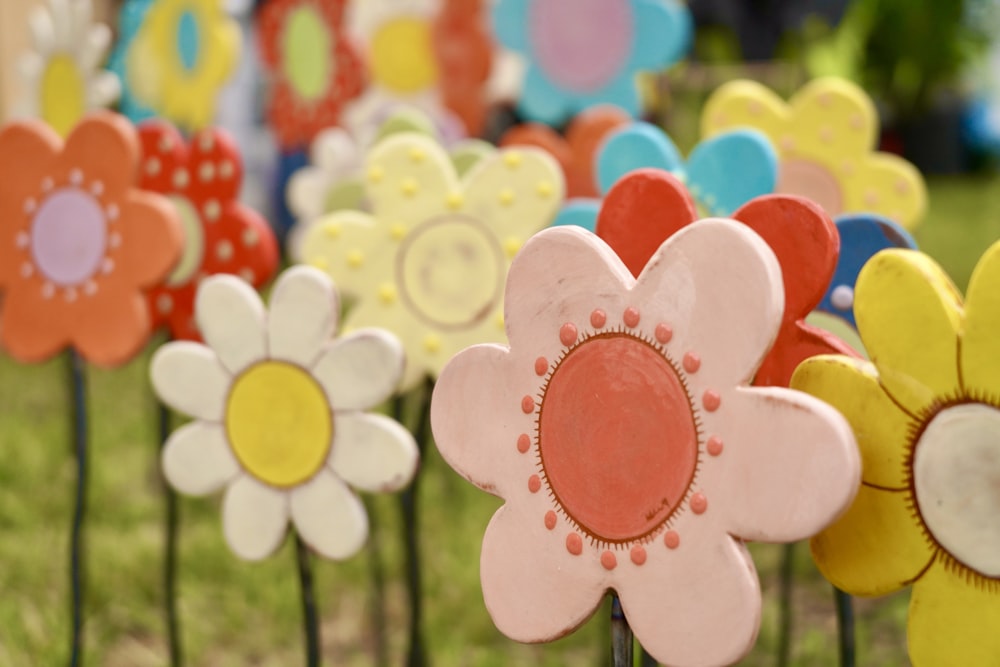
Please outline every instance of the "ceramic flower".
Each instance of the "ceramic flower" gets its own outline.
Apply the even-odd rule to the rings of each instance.
[[[630,172],[642,168],[655,168],[670,172],[683,182],[695,200],[699,211],[709,215],[728,216],[741,206],[756,197],[774,192],[777,175],[777,157],[767,138],[759,132],[748,130],[731,131],[698,143],[686,162],[669,136],[656,126],[640,121],[613,131],[601,145],[595,156],[594,171],[601,194],[606,194],[618,180]],[[601,201],[594,199],[581,199],[566,203],[554,225],[573,224],[594,231]]]
[[[617,128],[629,122],[630,118],[626,112],[612,105],[599,105],[585,110],[575,116],[566,129],[565,138],[547,125],[540,123],[527,123],[515,126],[506,132],[500,140],[500,146],[528,145],[545,149],[558,161],[564,173],[567,197],[594,197],[598,195],[598,191],[594,167],[595,156],[599,147],[606,137]]]
[[[124,56],[124,84],[140,103],[185,128],[200,129],[209,125],[214,117],[217,94],[234,71],[238,60],[241,40],[238,25],[226,14],[221,0],[157,0],[145,7],[136,6],[137,13],[142,11],[141,23]]]
[[[120,88],[118,78],[113,74],[99,69],[107,53],[111,40],[111,32],[106,25],[93,22],[93,8],[91,0],[47,0],[46,5],[36,7],[30,16],[28,28],[33,42],[33,50],[18,60],[19,69],[26,82],[27,95],[24,99],[21,110],[25,116],[40,118],[52,127],[60,136],[65,137],[88,111],[109,106],[118,98]]]
[[[769,195],[752,200],[731,215],[761,236],[777,257],[781,267],[785,293],[784,312],[776,339],[761,363],[753,382],[760,386],[786,386],[797,365],[810,356],[833,353],[856,354],[849,346],[837,337],[804,321],[824,296],[836,266],[839,244],[835,225],[819,206],[802,198],[783,195]],[[669,173],[653,169],[633,171],[613,186],[601,205],[596,225],[596,233],[614,249],[634,275],[638,276],[663,242],[698,219],[695,203],[681,183]]]
[[[914,666],[963,665],[982,667],[995,664],[1000,651],[1000,639],[995,630],[1000,620],[1000,505],[997,493],[1000,465],[997,436],[1000,426],[1000,243],[988,249],[972,275],[965,306],[952,282],[930,258],[913,250],[892,249],[879,253],[862,270],[856,286],[855,313],[860,333],[873,362],[821,356],[800,366],[792,385],[823,399],[843,413],[855,431],[863,463],[861,491],[844,517],[812,540],[813,556],[821,572],[839,588],[856,595],[881,595],[912,585],[907,635],[910,658]]]
[[[306,232],[302,249],[307,262],[326,271],[358,301],[346,320],[346,327],[379,326],[391,330],[403,340],[408,362],[400,389],[412,388],[426,375],[436,376],[452,354],[473,343],[503,341],[503,284],[511,258],[531,235],[548,224],[559,205],[564,188],[557,164],[546,153],[532,148],[506,149],[482,160],[460,177],[443,148],[431,138],[414,132],[389,136],[370,151],[366,164],[366,196],[372,212],[342,211],[328,215]]]
[[[370,492],[394,491],[406,485],[415,473],[419,454],[410,433],[388,417],[366,412],[390,396],[402,371],[403,357],[399,343],[385,331],[370,329],[331,341],[339,316],[338,295],[329,279],[315,268],[299,266],[286,271],[277,279],[268,312],[251,286],[233,276],[220,275],[205,279],[198,291],[195,312],[207,345],[190,342],[169,343],[158,350],[151,363],[151,378],[157,394],[167,404],[195,420],[170,435],[162,455],[163,470],[172,487],[185,494],[204,495],[226,487],[222,510],[224,536],[235,555],[248,560],[260,560],[273,553],[283,541],[289,521],[312,548],[327,558],[345,559],[361,549],[368,532],[367,515],[353,488]]]
[[[137,69],[135,75],[130,75],[130,66],[136,62],[128,56],[135,38],[143,24],[147,12],[152,4],[153,0],[124,0],[118,15],[118,27],[117,36],[108,63],[108,69],[118,77],[120,88],[119,111],[135,123],[154,117],[156,113],[136,97],[130,76],[141,77],[141,69]]]
[[[821,78],[808,83],[795,94],[787,104],[765,86],[752,81],[735,81],[722,86],[709,98],[702,116],[702,135],[708,137],[739,126],[758,129],[769,137],[779,153],[780,170],[776,192],[802,195],[820,204],[832,216],[865,212],[887,217],[907,228],[913,228],[924,215],[927,203],[925,183],[916,168],[900,157],[875,151],[879,135],[878,117],[875,107],[865,92],[850,82],[835,78]]]
[[[512,639],[534,642],[558,638],[582,624],[612,588],[637,638],[659,662],[679,666],[730,664],[748,652],[757,635],[761,604],[759,584],[743,541],[785,542],[812,535],[846,509],[857,489],[860,464],[849,426],[830,406],[785,388],[750,388],[748,382],[777,332],[782,316],[781,270],[765,243],[744,226],[727,220],[707,220],[683,230],[661,247],[637,279],[596,236],[576,227],[549,228],[530,239],[512,265],[506,287],[508,347],[476,345],[455,356],[438,378],[430,416],[437,446],[448,463],[471,482],[506,501],[491,520],[483,541],[480,569],[485,604],[498,628]]]
[[[0,340],[11,355],[23,362],[44,361],[70,345],[90,362],[106,366],[122,363],[139,351],[151,332],[151,322],[143,291],[162,280],[180,257],[183,241],[182,228],[167,200],[135,188],[140,150],[132,127],[124,118],[108,112],[95,112],[79,123],[64,142],[46,124],[36,120],[8,124],[0,129],[0,287],[3,297],[0,313]]]
[[[493,10],[494,26],[498,40],[502,46],[523,56],[528,62],[518,108],[525,118],[555,126],[576,113],[596,104],[604,103],[615,104],[636,118],[641,112],[640,96],[635,79],[640,72],[663,70],[678,60],[687,52],[693,29],[687,6],[673,0],[626,0],[619,2],[600,0],[499,0]]]
[[[280,145],[286,148],[307,145],[322,129],[339,124],[342,105],[362,92],[366,75],[358,50],[346,32],[344,24],[345,0],[270,0],[262,5],[257,25],[263,61],[273,74],[268,115]]]
[[[370,73],[370,88],[354,108],[348,120],[353,125],[359,125],[388,103],[403,103],[417,107],[434,117],[443,117],[446,111],[455,115],[463,126],[462,135],[476,136],[481,132],[486,118],[486,87],[492,66],[493,44],[486,22],[484,0],[443,0],[436,9],[424,4],[380,0],[358,8],[359,13],[368,8],[367,21],[361,21]]]
[[[172,337],[179,339],[199,339],[194,311],[195,295],[199,282],[209,275],[224,273],[238,275],[256,288],[262,287],[276,273],[279,257],[277,243],[267,221],[252,209],[239,202],[242,177],[242,165],[238,147],[224,131],[213,129],[203,130],[194,136],[189,145],[169,123],[153,120],[140,125],[139,132],[142,148],[141,185],[143,189],[167,195],[185,229],[184,251],[175,269],[166,279],[148,292],[154,325],[168,327]]]
[[[840,252],[835,273],[826,294],[816,309],[843,319],[853,328],[857,327],[853,310],[855,284],[864,265],[880,251],[891,248],[917,249],[916,242],[906,230],[889,219],[867,214],[840,216],[835,222],[840,240]]]

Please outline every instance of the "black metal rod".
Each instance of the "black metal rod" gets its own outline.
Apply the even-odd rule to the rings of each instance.
[[[183,661],[179,617],[177,610],[176,574],[177,568],[177,543],[179,519],[179,505],[177,495],[163,477],[161,472],[161,485],[165,503],[165,532],[163,577],[164,591],[164,610],[168,639],[169,661],[171,667],[182,667]],[[171,412],[165,405],[157,400],[159,447],[161,453],[171,431]]]
[[[385,593],[385,578],[381,547],[381,540],[378,527],[379,521],[376,507],[374,502],[367,502],[366,506],[369,517],[370,532],[368,546],[369,556],[368,560],[372,581],[371,610],[371,618],[374,649],[374,664],[378,667],[388,667],[388,655],[386,633]]]
[[[297,533],[295,539],[299,580],[300,581],[305,641],[306,667],[318,667],[320,663],[320,636],[319,623],[313,587],[313,579],[310,554],[306,545]]]
[[[611,627],[612,661],[613,667],[633,667],[633,634],[621,607],[618,596],[612,596]]]
[[[778,589],[779,603],[779,631],[777,653],[777,667],[785,667],[789,665],[791,650],[791,639],[793,628],[792,601],[792,594],[795,552],[794,542],[784,545],[779,573],[779,585]]]
[[[834,592],[838,626],[839,654],[841,667],[854,667],[856,663],[856,652],[854,618],[852,599],[850,595],[834,587]]]
[[[84,616],[83,609],[85,594],[84,532],[88,471],[87,461],[88,451],[87,397],[86,389],[85,362],[72,348],[69,352],[71,383],[73,396],[72,409],[75,460],[77,465],[77,482],[71,531],[70,548],[71,607],[72,625],[70,663],[71,667],[79,667],[83,662],[83,624]]]

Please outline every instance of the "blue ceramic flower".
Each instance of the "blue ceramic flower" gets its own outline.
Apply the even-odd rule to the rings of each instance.
[[[861,269],[874,255],[883,250],[893,248],[916,249],[916,242],[903,227],[889,219],[872,214],[853,214],[838,217],[835,221],[840,237],[840,253],[836,270],[830,285],[817,310],[841,318],[856,329],[853,307],[854,303],[854,287]]]
[[[119,13],[119,34],[108,63],[108,69],[117,75],[121,83],[120,112],[135,123],[157,116],[153,110],[138,101],[134,93],[131,77],[142,74],[130,73],[131,66],[129,54],[132,43],[139,31],[154,0],[126,0]]]
[[[556,126],[578,112],[595,104],[608,103],[618,105],[635,117],[641,112],[636,73],[664,69],[681,58],[689,47],[693,30],[691,17],[687,7],[673,0],[499,0],[493,13],[496,36],[503,46],[524,56],[528,63],[518,110],[528,119]]]
[[[777,154],[766,136],[754,130],[735,130],[718,135],[697,145],[686,162],[672,140],[660,128],[647,123],[637,122],[613,132],[605,141],[596,156],[595,172],[600,192],[605,194],[625,174],[640,168],[654,168],[667,171],[682,180],[702,211],[711,216],[727,217],[751,199],[774,192],[779,168]],[[575,199],[565,205],[553,225],[571,224],[594,230],[600,203],[595,200]]]

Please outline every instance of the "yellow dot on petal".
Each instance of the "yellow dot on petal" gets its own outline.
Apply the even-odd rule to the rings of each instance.
[[[372,183],[380,183],[384,175],[384,171],[382,167],[374,165],[369,168],[367,173],[368,179]]]
[[[428,334],[423,341],[423,345],[426,350],[431,353],[437,353],[441,347],[441,341],[440,337],[434,334]]]
[[[421,163],[425,159],[426,155],[425,151],[418,147],[414,147],[410,149],[409,154],[410,159],[415,163]]]
[[[401,223],[393,223],[390,228],[390,234],[391,238],[398,241],[402,239],[406,234],[406,227]]]
[[[341,234],[342,229],[340,224],[332,222],[324,224],[323,229],[324,233],[327,237],[335,239],[339,237]]]
[[[378,293],[380,299],[384,304],[389,305],[395,302],[397,298],[397,291],[394,285],[387,283],[380,286]]]
[[[781,146],[784,150],[788,151],[795,150],[796,142],[794,137],[790,135],[784,135],[781,140]]]
[[[539,196],[545,198],[551,196],[553,192],[553,187],[551,183],[547,181],[542,181],[538,183],[536,190]]]
[[[506,151],[503,158],[506,165],[511,168],[516,168],[521,164],[522,160],[522,156],[520,152],[516,151]]]
[[[458,192],[453,192],[448,195],[446,200],[447,204],[450,209],[455,210],[459,209],[463,205],[464,201],[462,194]]]
[[[401,185],[401,189],[404,195],[408,196],[412,196],[416,194],[418,190],[418,185],[415,179],[407,178],[402,181]]]
[[[514,257],[521,248],[523,244],[519,238],[515,237],[508,237],[504,242],[503,246],[508,257]]]
[[[515,198],[515,194],[513,190],[509,188],[504,188],[499,194],[499,200],[502,205],[508,206],[513,203]]]
[[[322,271],[326,271],[329,267],[329,263],[328,260],[322,257],[316,257],[309,260],[308,264]]]
[[[347,261],[348,265],[352,268],[358,268],[363,264],[364,260],[364,256],[363,252],[357,249],[353,249],[348,253],[347,257]]]

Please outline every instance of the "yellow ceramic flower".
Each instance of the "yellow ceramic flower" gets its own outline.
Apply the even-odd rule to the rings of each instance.
[[[863,459],[862,487],[853,505],[839,521],[812,540],[813,555],[820,570],[835,586],[857,595],[882,595],[912,584],[908,636],[910,658],[916,667],[955,665],[982,667],[997,665],[1000,648],[1000,514],[1000,242],[986,253],[972,276],[966,306],[955,288],[934,261],[913,250],[887,250],[875,256],[864,268],[857,283],[855,309],[860,334],[874,362],[837,357],[819,357],[803,362],[791,384],[829,402],[849,419],[856,435]]]
[[[770,138],[779,154],[780,170],[776,192],[806,196],[824,207],[831,216],[847,213],[869,212],[889,217],[907,228],[913,228],[924,215],[927,203],[926,187],[918,169],[898,156],[874,151],[880,134],[878,116],[872,101],[863,90],[848,81],[836,78],[821,78],[807,83],[786,103],[768,88],[756,82],[743,80],[731,82],[719,88],[709,99],[702,114],[701,129],[705,138],[736,127],[750,127],[761,131]]]
[[[158,0],[150,8],[129,52],[129,87],[139,100],[163,116],[190,129],[200,129],[210,125],[214,117],[217,94],[232,73],[239,58],[240,34],[236,22],[227,16],[220,0]]]
[[[403,341],[408,361],[400,389],[412,388],[425,375],[436,377],[446,362],[460,350],[477,343],[504,342],[503,307],[504,284],[511,259],[530,236],[548,224],[562,203],[564,187],[560,169],[553,159],[536,148],[505,149],[483,158],[460,177],[446,152],[434,139],[414,132],[390,135],[370,151],[365,164],[366,196],[371,212],[339,211],[321,219],[308,230],[301,245],[305,261],[326,271],[342,290],[358,299],[345,321],[345,329],[373,326],[389,329]]]

